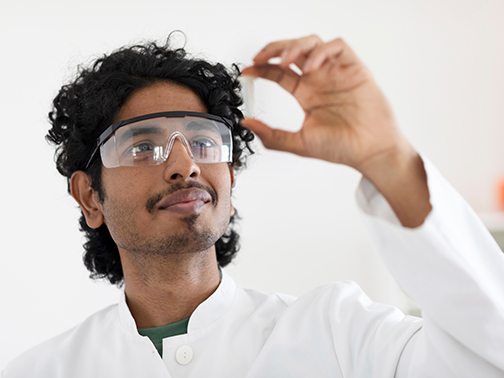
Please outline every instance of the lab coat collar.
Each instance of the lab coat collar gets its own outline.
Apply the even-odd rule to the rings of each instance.
[[[222,278],[218,287],[214,293],[197,307],[191,316],[188,327],[188,332],[192,332],[204,328],[217,320],[226,314],[231,309],[237,291],[237,287],[234,281],[225,271],[221,270],[222,274]],[[139,335],[137,329],[135,321],[127,305],[124,291],[122,291],[118,307],[118,315],[121,326],[130,332]]]

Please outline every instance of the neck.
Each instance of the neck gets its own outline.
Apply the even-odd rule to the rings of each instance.
[[[129,308],[138,328],[149,328],[163,326],[189,317],[197,307],[215,291],[220,281],[218,266],[214,246],[208,250],[203,252],[156,257],[151,257],[140,260],[128,252],[119,248],[124,275],[126,299]]]

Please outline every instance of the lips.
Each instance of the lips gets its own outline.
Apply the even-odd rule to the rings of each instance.
[[[180,207],[200,207],[204,204],[212,201],[212,198],[208,192],[202,189],[194,188],[190,188],[188,189],[183,189],[179,190],[172,194],[164,198],[159,204],[157,208],[160,210],[162,210]],[[199,204],[200,206],[196,206]]]

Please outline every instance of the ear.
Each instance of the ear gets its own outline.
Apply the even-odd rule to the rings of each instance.
[[[231,186],[231,190],[234,186],[234,181],[235,183],[234,176],[234,169],[230,163],[228,166],[229,168],[230,174]],[[231,217],[235,214],[235,210],[231,202],[230,210],[230,217]],[[231,201],[231,199],[229,200]]]
[[[101,203],[99,202],[98,195],[91,187],[91,180],[88,174],[82,171],[76,171],[71,175],[70,183],[71,195],[78,203],[86,219],[87,225],[92,228],[98,228],[103,224],[104,220]]]
[[[234,186],[235,179],[234,178],[234,169],[230,163],[228,166],[229,167],[231,183],[231,188],[235,187]]]

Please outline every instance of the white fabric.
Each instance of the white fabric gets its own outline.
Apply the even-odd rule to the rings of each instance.
[[[384,199],[367,180],[362,181],[357,193],[357,200],[364,213],[385,261],[402,288],[422,307],[424,320],[406,316],[392,307],[372,302],[355,283],[344,281],[323,286],[297,299],[281,294],[269,295],[237,286],[225,272],[217,291],[196,309],[189,322],[187,334],[164,339],[162,360],[148,338],[139,335],[123,294],[118,305],[111,306],[93,315],[78,326],[28,351],[9,364],[3,372],[3,377],[107,377],[249,377],[362,377],[437,377],[504,377],[504,255],[469,207],[425,158],[433,210],[421,227],[414,229],[403,228]],[[180,358],[181,349],[192,355],[187,365],[177,362],[177,350]]]

